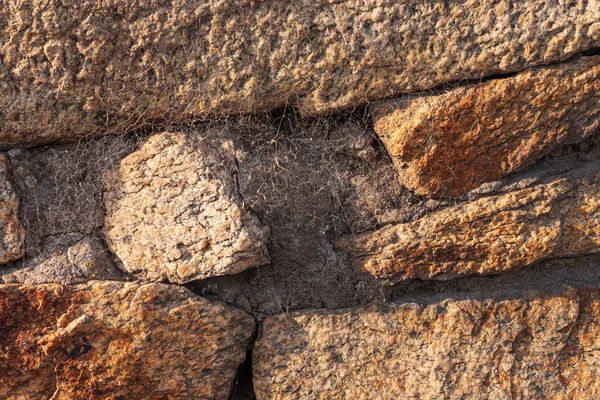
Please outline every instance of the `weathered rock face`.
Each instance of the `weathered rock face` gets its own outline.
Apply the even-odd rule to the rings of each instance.
[[[237,191],[235,155],[230,142],[213,143],[198,136],[181,133],[164,133],[152,137],[137,151],[122,160],[119,169],[107,174],[105,181],[105,202],[106,206],[105,235],[110,248],[121,260],[126,271],[148,280],[164,280],[180,283],[214,276],[238,273],[248,268],[266,264],[269,260],[267,245],[268,228],[261,225],[260,221],[244,207]]]
[[[114,265],[109,253],[99,238],[86,237],[63,250],[63,246],[59,245],[50,255],[36,257],[8,266],[0,271],[0,283],[38,284],[47,283],[59,283],[63,285],[86,282],[90,280],[126,280],[128,277]]]
[[[452,398],[491,399],[546,398],[596,398],[600,395],[598,346],[600,342],[600,292],[596,288],[557,294],[499,300],[448,300],[425,306],[414,304],[373,306],[342,312],[317,311],[279,315],[265,320],[262,333],[253,351],[254,385],[259,399],[371,398],[375,392],[380,399],[427,399]]]
[[[484,198],[452,207],[410,223],[392,225],[376,231],[342,239],[338,243],[338,247],[350,253],[356,264],[375,276],[393,281],[402,281],[416,279],[446,279],[464,275],[479,274],[493,274],[525,266],[543,259],[600,252],[600,173],[596,167],[594,172],[579,176],[571,176],[509,193]]]
[[[0,147],[37,144],[80,136],[123,131],[158,121],[264,111],[290,103],[298,106],[304,114],[319,114],[400,93],[429,89],[441,83],[519,70],[529,66],[563,60],[579,52],[600,46],[600,29],[596,5],[583,1],[553,4],[540,0],[513,2],[506,0],[449,2],[441,0],[422,2],[387,0],[369,2],[317,0],[308,2],[270,1],[240,1],[202,2],[154,0],[132,4],[109,1],[30,1],[10,0],[0,12]]]
[[[0,264],[5,264],[9,262],[23,257],[24,251],[25,231],[19,219],[19,200],[13,189],[10,179],[10,167],[8,159],[5,155],[0,155]]]
[[[254,330],[254,320],[242,311],[197,297],[185,289],[161,284],[140,284],[108,282],[92,282],[84,285],[67,287],[58,285],[0,285],[0,397],[4,399],[37,399],[41,398],[80,399],[132,398],[143,399],[200,398],[213,399],[226,399],[238,366],[244,359],[247,344]]]
[[[485,182],[497,179],[513,171],[519,170],[561,145],[579,142],[600,129],[600,56],[580,58],[572,62],[530,70],[511,77],[458,88],[444,94],[380,102],[372,107],[375,129],[385,144],[397,167],[400,180],[404,185],[420,194],[428,196],[461,195]]]

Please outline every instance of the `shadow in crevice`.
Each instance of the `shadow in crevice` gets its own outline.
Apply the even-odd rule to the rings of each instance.
[[[523,296],[526,292],[550,294],[563,292],[572,288],[600,287],[600,254],[583,256],[554,259],[540,262],[520,269],[494,275],[476,276],[470,276],[444,281],[414,281],[408,284],[401,284],[389,287],[388,302],[403,303],[416,302],[420,304],[427,304],[442,301],[448,299],[456,299],[511,298]]]
[[[245,361],[239,366],[235,382],[230,395],[229,400],[252,400],[256,399],[253,384],[252,359],[252,351],[250,348],[247,352]]]

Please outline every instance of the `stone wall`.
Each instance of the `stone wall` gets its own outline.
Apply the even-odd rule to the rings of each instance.
[[[245,1],[196,2],[152,0],[144,2],[8,0],[0,10],[0,370],[0,399],[319,399],[324,398],[439,399],[595,398],[600,397],[600,81],[600,8],[598,2],[486,1]]]

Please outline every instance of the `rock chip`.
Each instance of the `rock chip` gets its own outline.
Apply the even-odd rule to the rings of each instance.
[[[253,353],[254,388],[259,399],[356,399],[360,398],[407,399],[465,398],[472,399],[569,398],[590,399],[600,397],[600,358],[597,353],[600,342],[600,292],[597,287],[554,294],[520,295],[510,298],[450,299],[423,306],[414,303],[369,306],[341,312],[320,311],[300,312],[275,316],[265,320]]]
[[[0,271],[0,283],[38,284],[47,283],[59,283],[65,285],[86,282],[90,280],[128,280],[128,276],[116,267],[110,256],[110,254],[99,238],[86,237],[67,248],[63,243],[58,243],[53,252],[12,264]]]
[[[7,399],[111,399],[124,398],[147,399],[227,399],[239,364],[244,360],[248,343],[254,331],[254,319],[240,310],[195,296],[186,289],[162,284],[144,284],[105,282],[92,282],[78,286],[44,285],[0,285],[0,398]]]
[[[118,169],[105,175],[105,203],[106,207],[105,234],[109,247],[122,261],[124,270],[144,279],[156,281],[167,279],[172,282],[182,283],[214,276],[235,274],[249,268],[267,264],[269,260],[267,245],[269,229],[261,225],[257,217],[245,208],[237,190],[235,153],[229,140],[217,143],[196,135],[181,133],[163,133],[152,137],[137,151],[123,159]]]
[[[486,182],[495,180],[525,167],[560,146],[581,141],[600,129],[600,56],[580,58],[572,62],[532,69],[512,77],[491,80],[483,83],[461,87],[442,94],[385,101],[371,107],[375,128],[395,163],[402,184],[421,195],[436,197],[445,195],[460,196]]]
[[[0,264],[5,264],[9,262],[23,257],[25,252],[25,232],[19,218],[19,200],[14,190],[10,180],[10,166],[8,158],[4,155],[0,155]]]
[[[214,2],[151,0],[142,2],[10,0],[0,12],[0,145],[4,149],[19,144],[29,146],[88,135],[121,132],[163,121],[266,111],[290,104],[298,106],[304,115],[321,114],[401,93],[428,89],[444,83],[516,71],[527,67],[561,61],[583,51],[600,47],[600,28],[597,7],[584,1],[552,3],[542,0],[444,1],[379,0],[373,3],[344,0],[288,1],[284,0],[252,1],[225,0]]]
[[[405,281],[415,279],[448,279],[460,276],[494,274],[522,267],[544,259],[600,252],[600,173],[596,164],[592,173],[588,170],[523,189],[464,203],[424,217],[413,222],[390,225],[379,230],[341,239],[337,244],[339,248],[350,253],[356,265],[364,269],[374,276],[392,281]]]

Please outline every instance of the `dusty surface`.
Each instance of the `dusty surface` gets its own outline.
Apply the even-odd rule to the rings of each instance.
[[[80,399],[132,398],[141,399],[201,398],[208,399],[227,399],[238,365],[243,361],[247,345],[254,331],[254,321],[250,316],[239,310],[203,299],[182,288],[159,284],[144,285],[113,282],[91,282],[80,286],[40,285],[0,285],[0,360],[0,396],[4,399],[37,399],[41,398]]]
[[[11,182],[10,164],[7,156],[1,153],[0,158],[0,264],[5,264],[9,262],[23,257],[25,252],[25,247],[24,243],[25,239],[25,230],[19,218],[19,200]]]
[[[426,305],[413,303],[370,306],[342,312],[314,311],[280,315],[266,319],[253,352],[254,386],[258,398],[267,399],[371,398],[374,393],[381,399],[435,399],[439,398],[508,399],[535,398],[595,398],[600,396],[600,386],[596,378],[600,372],[599,344],[600,340],[600,292],[596,286],[554,294],[525,293],[507,298],[495,298],[493,294],[473,299],[450,299]]]
[[[123,269],[143,279],[157,281],[166,279],[171,282],[180,283],[217,276],[234,274],[269,263],[269,256],[267,246],[269,230],[243,204],[237,188],[237,165],[233,145],[230,141],[214,142],[204,139],[199,135],[180,133],[164,133],[151,137],[135,152],[123,159],[118,168],[106,173],[104,199],[106,207],[104,234],[109,247],[121,260]]]
[[[369,146],[369,133],[359,121],[340,121],[326,119],[294,121],[293,115],[272,120],[272,126],[249,123],[242,126],[236,123],[224,128],[204,130],[201,135],[229,135],[237,138],[240,192],[249,208],[257,214],[263,223],[272,229],[269,247],[272,263],[234,276],[220,277],[194,282],[190,285],[197,293],[227,301],[255,314],[257,318],[298,308],[317,307],[337,308],[369,300],[380,295],[380,285],[376,283],[362,286],[343,253],[336,252],[333,247],[334,240],[346,234],[375,228],[380,223],[412,218],[446,204],[440,201],[424,202],[399,185],[388,185],[395,178],[393,166],[379,148]]]
[[[295,114],[280,117],[221,121],[190,128],[190,132],[217,141],[232,137],[236,142],[240,194],[244,202],[272,231],[269,245],[271,264],[236,275],[193,282],[198,292],[230,302],[260,317],[289,309],[323,306],[336,308],[368,301],[372,293],[379,299],[380,289],[378,283],[358,297],[355,287],[359,282],[346,260],[335,253],[331,242],[341,235],[375,228],[380,224],[421,215],[448,203],[444,201],[423,202],[404,188],[387,184],[396,179],[394,169],[379,147],[372,147],[372,134],[360,123],[334,119],[300,120],[294,125]],[[105,216],[103,200],[102,171],[118,166],[120,160],[146,141],[148,136],[112,136],[73,144],[10,151],[15,187],[21,201],[21,218],[27,230],[27,257],[0,270],[3,280],[13,282],[52,282],[69,283],[85,280],[88,272],[64,262],[64,255],[82,239],[100,236]],[[103,269],[104,273],[94,270],[95,279],[122,279],[115,276],[112,269]]]
[[[345,253],[334,248],[333,244],[345,235],[370,231],[394,223],[409,223],[453,205],[551,182],[558,176],[588,168],[597,170],[600,158],[600,139],[597,135],[579,144],[568,146],[553,152],[522,172],[483,186],[461,198],[441,201],[423,199],[396,185],[389,184],[397,179],[390,161],[382,154],[375,160],[359,158],[344,146],[354,129],[339,129],[336,121],[319,121],[304,124],[300,122],[290,130],[270,133],[257,142],[255,131],[240,135],[244,142],[241,147],[246,154],[240,162],[240,189],[248,205],[272,231],[270,246],[271,264],[234,276],[216,278],[195,282],[191,286],[197,293],[229,302],[255,314],[257,318],[278,313],[305,308],[337,308],[382,301],[416,291],[452,290],[467,291],[470,284],[441,283],[416,281],[408,285],[386,286],[387,280],[376,280],[354,271]],[[528,267],[523,273],[510,273],[511,283],[536,281],[539,273]],[[461,280],[478,286],[473,279]],[[239,126],[233,126],[234,132],[239,135]],[[275,120],[277,127],[286,123]]]
[[[26,232],[25,239],[25,257],[11,263],[0,270],[0,283],[55,283],[68,284],[90,280],[121,280],[130,278],[116,269],[100,235],[105,214],[102,196],[102,170],[110,168],[133,150],[136,142],[135,138],[111,136],[97,140],[81,142],[73,144],[31,149],[13,149],[8,152],[15,190],[20,200],[19,215]]]
[[[592,171],[571,175],[545,183],[495,196],[486,197],[435,213],[410,223],[391,225],[377,231],[343,239],[337,243],[337,247],[351,254],[356,264],[378,278],[400,281],[415,279],[447,279],[462,275],[483,274],[494,274],[525,266],[544,259],[572,256],[600,252],[600,170],[597,165]]]
[[[133,150],[135,145],[133,138],[112,136],[97,140],[59,146],[43,147],[28,150],[14,149],[8,152],[12,170],[12,177],[16,191],[20,200],[20,217],[26,231],[25,248],[27,257],[32,258],[40,256],[45,257],[60,249],[65,250],[87,235],[95,235],[101,231],[104,221],[102,171],[112,167]]]
[[[600,56],[578,58],[573,61],[548,67],[532,69],[512,77],[496,79],[479,84],[458,88],[442,94],[380,102],[371,107],[375,130],[385,144],[397,168],[400,182],[421,195],[432,196],[460,196],[486,182],[496,180],[511,172],[520,170],[560,146],[581,141],[596,132],[600,132]]]
[[[0,148],[6,148],[19,144],[32,145],[79,136],[126,131],[158,122],[266,111],[287,105],[297,105],[305,115],[326,113],[397,94],[432,88],[443,83],[515,71],[535,65],[561,61],[577,53],[600,47],[600,28],[597,3],[584,1],[551,3],[542,0],[446,1],[379,0],[375,2],[341,1],[237,1],[206,2],[154,0],[132,3],[93,0],[43,1],[9,0],[0,12]]]

